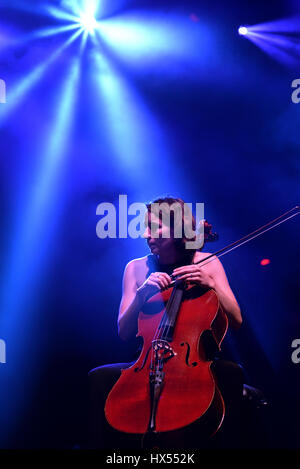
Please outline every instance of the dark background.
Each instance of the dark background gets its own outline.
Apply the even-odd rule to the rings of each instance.
[[[96,366],[131,359],[136,345],[123,343],[118,337],[116,325],[124,266],[129,260],[149,253],[143,239],[99,239],[96,235],[96,206],[103,201],[117,204],[119,194],[128,194],[128,202],[147,202],[159,195],[169,193],[193,203],[205,202],[205,215],[219,235],[219,241],[205,247],[210,252],[216,250],[299,204],[300,105],[291,102],[291,81],[299,77],[299,67],[289,57],[298,58],[300,22],[297,35],[282,34],[284,45],[267,52],[236,32],[240,24],[255,25],[299,15],[299,3],[291,1],[156,1],[103,1],[101,17],[126,25],[133,14],[132,41],[127,37],[108,42],[104,32],[97,45],[89,39],[82,51],[75,40],[36,80],[31,73],[66,42],[73,31],[42,38],[38,31],[63,24],[61,19],[47,13],[42,9],[50,3],[61,9],[60,2],[26,1],[11,4],[4,2],[0,9],[0,77],[7,83],[7,104],[0,104],[1,204],[1,298],[0,338],[7,342],[7,363],[0,365],[0,448],[83,448],[87,445],[88,399],[87,372]],[[300,336],[299,309],[299,220],[295,218],[222,258],[232,288],[242,308],[244,324],[238,333],[229,333],[225,341],[224,355],[243,365],[247,383],[262,389],[270,402],[274,423],[271,447],[299,448],[298,423],[300,417],[299,384],[300,364],[291,363],[292,341]],[[80,55],[80,78],[68,89],[69,71]],[[287,60],[281,61],[280,49],[287,51]],[[271,260],[264,268],[259,262],[265,257]],[[71,106],[67,95],[74,92]]]

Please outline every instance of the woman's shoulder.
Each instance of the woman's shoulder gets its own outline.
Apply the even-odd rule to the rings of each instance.
[[[193,263],[197,263],[204,260],[204,259],[209,258],[207,261],[207,265],[208,264],[212,261],[217,261],[218,263],[218,257],[215,256],[211,253],[210,252],[196,251],[193,261]],[[204,264],[206,264],[205,261]]]
[[[203,261],[203,266],[206,265],[210,268],[219,270],[222,269],[222,265],[218,257],[213,254],[209,252],[196,251],[193,261],[193,263],[197,263],[207,258],[207,262]]]
[[[196,251],[194,257],[193,262],[195,263],[206,258],[207,257],[211,256],[211,253],[208,252]]]
[[[145,256],[138,258],[133,259],[127,264],[125,269],[126,275],[128,275],[135,279],[137,286],[140,286],[145,280],[151,271],[153,271],[153,267],[151,263],[152,259],[151,260],[152,255],[147,255],[149,256]]]
[[[146,269],[152,261],[152,254],[133,259],[127,263],[126,268],[142,269]]]

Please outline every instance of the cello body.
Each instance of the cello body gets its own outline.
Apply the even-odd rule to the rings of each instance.
[[[214,378],[211,368],[212,358],[207,352],[207,344],[213,344],[218,350],[228,328],[228,320],[220,305],[216,293],[212,290],[204,290],[197,286],[185,288],[183,295],[171,342],[168,343],[167,350],[163,350],[164,363],[162,372],[163,378],[155,412],[155,427],[151,431],[158,432],[167,432],[185,427],[200,419],[210,409],[214,408],[215,418],[212,433],[216,432],[221,425],[224,417],[225,408],[223,400]],[[165,311],[165,307],[171,295],[171,291],[167,290],[152,297],[144,304],[138,320],[138,336],[143,337],[143,348],[137,361],[129,368],[122,370],[121,376],[108,395],[105,406],[106,419],[113,428],[122,432],[136,434],[145,434],[149,429],[149,422],[151,418],[151,403],[152,399],[149,382],[149,374],[154,351],[160,347],[160,339],[153,341],[154,333],[158,330]]]

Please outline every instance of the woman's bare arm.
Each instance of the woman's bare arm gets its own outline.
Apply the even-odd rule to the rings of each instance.
[[[123,292],[119,311],[118,322],[118,328],[119,336],[124,340],[128,340],[136,336],[137,332],[138,315],[141,310],[144,303],[150,296],[164,289],[171,283],[171,279],[169,275],[163,272],[155,272],[150,274],[149,276],[139,288],[138,288],[136,271],[139,260],[133,260],[127,264],[124,272],[123,281]]]

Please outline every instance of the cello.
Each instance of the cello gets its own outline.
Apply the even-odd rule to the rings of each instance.
[[[221,427],[225,411],[224,401],[216,383],[211,367],[216,350],[219,350],[227,330],[228,320],[219,303],[216,293],[212,290],[186,284],[175,279],[170,289],[155,294],[144,305],[139,315],[138,324],[138,336],[143,337],[143,349],[137,361],[129,368],[122,370],[121,376],[108,395],[105,406],[106,419],[112,427],[122,432],[143,435],[148,433],[161,434],[184,428],[203,418],[209,411],[213,416],[212,423],[209,427],[209,433],[214,434]],[[287,217],[290,211],[246,236],[200,261],[203,265],[245,243],[294,216],[299,214],[299,206],[297,212]]]
[[[211,369],[213,353],[219,349],[228,327],[227,317],[220,306],[217,296],[214,291],[195,286],[187,286],[183,281],[176,281],[172,288],[152,296],[144,305],[138,319],[138,336],[143,337],[143,349],[137,362],[130,368],[122,371],[121,377],[108,396],[105,407],[106,417],[111,426],[122,432],[139,434],[167,432],[185,427],[199,418],[211,407],[215,408],[213,431],[217,430],[221,424],[224,416],[224,402],[215,382]],[[205,221],[204,228],[205,241],[216,240],[217,236],[212,230],[212,226]],[[208,341],[208,331],[210,334],[211,356],[208,356],[204,342],[204,338]],[[134,393],[131,385],[134,381]]]
[[[106,417],[111,426],[120,431],[128,433],[165,432],[185,427],[199,418],[208,410],[214,399],[217,412],[215,431],[221,425],[224,415],[224,403],[211,371],[212,357],[207,357],[201,336],[206,331],[210,331],[218,349],[227,331],[228,320],[219,303],[217,296],[212,290],[202,291],[196,287],[186,287],[184,283],[178,282],[171,290],[156,294],[145,303],[138,320],[138,336],[143,337],[143,349],[136,363],[128,369],[122,371],[121,377],[111,391],[106,401],[105,410]]]

